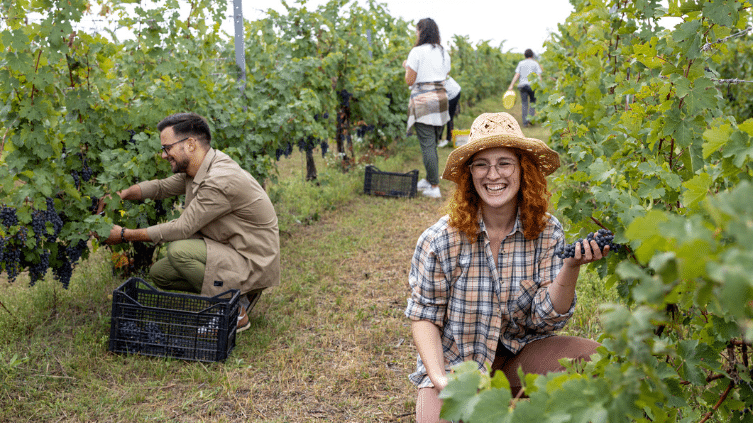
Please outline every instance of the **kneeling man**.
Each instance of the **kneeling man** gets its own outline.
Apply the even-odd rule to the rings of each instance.
[[[280,284],[280,253],[277,215],[269,198],[258,182],[227,155],[211,147],[211,133],[206,119],[196,113],[178,113],[165,118],[158,124],[163,158],[170,162],[174,175],[164,179],[141,182],[117,193],[122,200],[161,199],[185,194],[185,209],[176,220],[140,229],[130,229],[115,225],[105,243],[114,244],[122,242],[140,241],[158,243],[169,242],[165,257],[157,261],[150,269],[150,280],[160,288],[198,293],[204,296],[213,296],[232,288],[241,290],[241,308],[238,319],[238,332],[247,329],[250,325],[247,312],[255,303],[263,289]]]

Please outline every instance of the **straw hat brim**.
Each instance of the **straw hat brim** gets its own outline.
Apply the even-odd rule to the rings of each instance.
[[[560,165],[560,161],[558,153],[549,148],[543,141],[536,139],[517,136],[513,134],[490,134],[472,140],[452,151],[449,156],[442,177],[443,179],[452,181],[458,184],[461,173],[461,167],[466,165],[469,159],[479,152],[491,148],[503,147],[508,148],[515,148],[528,152],[535,161],[538,167],[546,177],[558,169]]]

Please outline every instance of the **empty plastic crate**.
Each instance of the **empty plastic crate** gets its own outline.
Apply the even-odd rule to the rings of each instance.
[[[365,168],[364,193],[370,195],[393,197],[404,197],[411,198],[416,197],[418,177],[418,170],[413,170],[409,172],[405,173],[383,172],[374,166],[370,165]]]

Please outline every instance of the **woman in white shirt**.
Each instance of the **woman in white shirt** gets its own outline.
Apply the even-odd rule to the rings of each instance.
[[[423,160],[427,177],[419,182],[418,189],[423,191],[423,195],[434,198],[440,198],[437,144],[442,134],[443,126],[450,120],[448,100],[444,84],[451,67],[449,53],[442,47],[438,27],[432,18],[423,18],[417,24],[416,29],[417,41],[404,62],[406,84],[411,87],[408,122],[407,127],[408,132],[414,127],[421,146]]]

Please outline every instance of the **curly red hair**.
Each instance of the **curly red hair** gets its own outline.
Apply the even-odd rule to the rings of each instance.
[[[548,190],[546,178],[538,168],[534,159],[524,151],[517,149],[513,149],[518,157],[521,168],[521,178],[520,189],[518,193],[518,204],[520,211],[525,238],[531,240],[537,238],[544,229],[547,221],[546,214],[548,210],[551,194]],[[481,201],[479,196],[475,189],[468,166],[461,166],[460,181],[447,208],[449,216],[449,225],[461,231],[471,240],[475,240],[479,231],[478,214]]]

